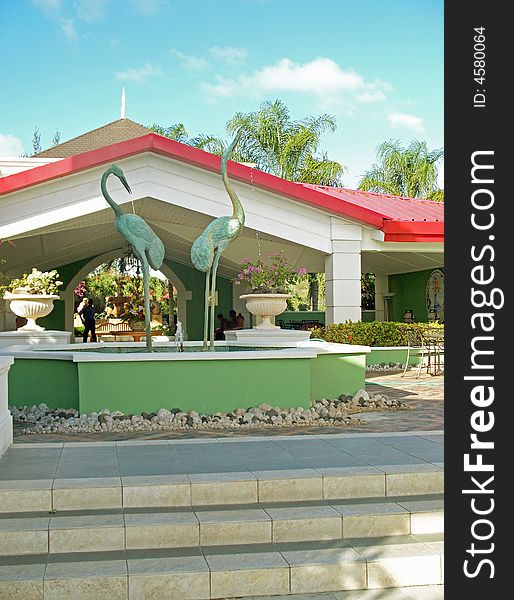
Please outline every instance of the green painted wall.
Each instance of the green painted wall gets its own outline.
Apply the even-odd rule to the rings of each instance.
[[[353,395],[360,389],[365,388],[365,354],[357,355],[321,354],[316,358],[310,361],[311,365],[311,381],[310,392],[311,398],[315,400],[336,398],[342,394]]]
[[[428,318],[425,301],[426,284],[433,269],[428,270],[394,275],[390,275],[388,279],[389,283],[389,291],[395,294],[393,297],[393,320],[403,322],[403,316],[406,309],[413,309],[416,322],[427,322]]]
[[[359,389],[364,387],[365,371],[365,355],[346,355],[321,354],[315,359],[257,359],[153,361],[101,362],[75,362],[47,359],[16,359],[9,373],[9,401],[18,406],[45,403],[52,408],[77,408],[82,412],[98,411],[104,408],[136,414],[167,408],[178,408],[209,413],[256,406],[264,402],[276,406],[309,408],[311,399],[334,398],[343,393],[352,395]]]
[[[45,403],[51,408],[79,408],[79,399],[78,377],[76,364],[69,360],[33,359],[22,359],[16,358],[8,373],[9,403],[18,406],[31,405]]]
[[[363,310],[362,313],[362,322],[370,322],[375,321],[376,317],[375,312],[374,310]]]
[[[366,366],[395,363],[405,364],[407,353],[407,349],[394,349],[376,350],[371,347],[371,353],[366,356]],[[409,360],[409,365],[418,365],[420,361],[420,357],[418,351],[414,350],[411,350],[411,354]]]
[[[176,407],[186,411],[193,410],[209,413],[220,411],[228,412],[237,408],[246,408],[266,402],[273,406],[288,407],[296,406],[309,407],[310,393],[310,380],[309,359],[265,359],[261,360],[215,360],[135,362],[91,362],[77,363],[79,375],[80,412],[97,411],[107,406],[110,410],[120,410],[127,414]]]

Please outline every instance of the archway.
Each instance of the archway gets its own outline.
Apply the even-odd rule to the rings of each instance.
[[[102,264],[113,260],[122,255],[122,249],[117,249],[93,258],[78,271],[70,281],[65,289],[60,295],[65,304],[65,331],[73,331],[74,303],[74,290],[79,283],[84,280],[87,275]],[[166,263],[163,263],[160,270],[173,285],[177,293],[177,318],[182,322],[185,334],[187,334],[187,300],[191,299],[191,292],[186,289],[183,283],[180,279]]]

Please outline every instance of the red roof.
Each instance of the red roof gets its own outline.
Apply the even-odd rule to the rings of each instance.
[[[333,214],[358,221],[384,231],[385,241],[440,242],[444,241],[443,205],[432,201],[404,198],[345,189],[294,183],[232,161],[228,164],[228,173],[233,178],[273,192]],[[220,157],[152,133],[27,170],[0,179],[0,196],[62,177],[143,152],[152,152],[208,170],[220,172]]]
[[[301,184],[306,187],[313,188],[340,199],[360,206],[367,207],[381,213],[388,219],[399,221],[417,221],[444,222],[444,203],[435,201],[382,194],[358,190],[308,184]]]

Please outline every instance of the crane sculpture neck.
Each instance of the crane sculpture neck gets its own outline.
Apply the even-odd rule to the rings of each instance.
[[[243,226],[245,221],[245,214],[241,203],[228,177],[227,170],[227,161],[231,155],[233,150],[239,139],[240,135],[237,135],[223,155],[221,164],[222,178],[223,182],[232,204],[233,208],[233,218],[237,219],[239,223]]]
[[[105,171],[102,177],[101,182],[101,190],[103,195],[105,199],[112,208],[117,216],[123,215],[123,212],[119,206],[111,197],[108,192],[106,187],[107,179],[109,175],[113,174],[112,168]]]

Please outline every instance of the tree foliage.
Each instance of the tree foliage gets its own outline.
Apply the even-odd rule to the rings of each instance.
[[[238,146],[239,150],[246,158],[246,162],[254,162],[259,169],[287,180],[331,186],[340,185],[344,167],[340,164],[329,159],[325,153],[317,154],[322,134],[327,131],[334,132],[336,128],[335,118],[327,114],[316,117],[309,116],[297,121],[293,120],[286,105],[279,100],[264,102],[257,111],[245,114],[237,113],[226,125],[227,132],[232,136],[238,131],[242,131],[242,136]]]
[[[104,311],[107,297],[110,296],[122,295],[139,299],[142,305],[144,296],[142,278],[128,273],[120,273],[118,260],[110,263],[104,263],[98,267],[86,277],[83,283],[85,288],[85,297],[92,299],[97,310],[100,313]],[[168,287],[167,282],[157,277],[150,277],[150,294],[160,305],[161,313],[166,316],[169,312]],[[175,310],[175,300],[172,299]]]
[[[361,276],[361,305],[363,310],[375,310],[375,275],[371,273],[366,273]]]
[[[426,142],[418,140],[412,140],[407,147],[403,147],[399,140],[390,140],[381,144],[377,150],[377,162],[365,174],[359,184],[359,189],[366,191],[416,198],[432,199],[440,201],[444,201],[444,191],[436,186],[439,166],[445,152],[441,148],[429,151]]]
[[[344,166],[337,162],[330,160],[325,152],[319,151],[320,140],[323,133],[336,131],[335,118],[327,114],[316,117],[309,116],[297,121],[293,120],[286,105],[279,100],[264,102],[257,111],[245,114],[238,112],[226,125],[227,134],[232,138],[236,132],[242,130],[242,136],[233,154],[233,161],[255,164],[258,169],[288,180],[313,184],[335,186],[341,184],[341,177],[345,170]],[[221,156],[227,147],[226,141],[214,135],[206,134],[190,137],[182,122],[166,127],[155,124],[149,128],[159,134]]]

